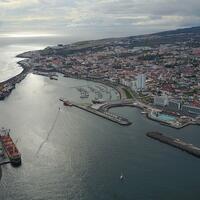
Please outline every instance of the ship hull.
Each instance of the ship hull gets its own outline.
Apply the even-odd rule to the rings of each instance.
[[[10,158],[10,162],[13,167],[18,167],[22,164],[21,159],[21,158],[16,159],[18,160]]]
[[[9,130],[3,129],[1,131],[0,137],[1,143],[3,147],[4,151],[7,155],[8,159],[9,157],[10,162],[12,165],[13,166],[20,166],[21,164],[21,155],[13,141],[11,137],[10,138]]]

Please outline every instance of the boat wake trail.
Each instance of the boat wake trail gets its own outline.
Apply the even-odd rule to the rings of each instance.
[[[40,145],[35,155],[37,156],[46,142],[47,142],[52,132],[53,131],[59,116],[60,112],[60,107],[58,111],[59,112],[57,112],[55,120],[54,120],[52,125],[49,131],[48,132],[47,137],[45,139]]]

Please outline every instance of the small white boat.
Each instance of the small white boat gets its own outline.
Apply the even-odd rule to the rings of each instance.
[[[80,99],[81,98],[89,98],[89,94],[87,93],[81,93]]]
[[[141,114],[147,114],[147,112],[143,111],[142,110]]]
[[[121,172],[120,179],[122,181],[123,181],[125,177],[124,176]]]

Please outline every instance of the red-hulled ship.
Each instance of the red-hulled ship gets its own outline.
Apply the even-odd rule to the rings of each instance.
[[[0,140],[5,151],[7,155],[10,160],[10,161],[13,166],[17,166],[21,165],[21,155],[9,134],[10,130],[2,128],[0,131]]]

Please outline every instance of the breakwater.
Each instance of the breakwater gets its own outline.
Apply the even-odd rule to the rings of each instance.
[[[199,158],[200,158],[200,148],[193,145],[185,142],[179,139],[166,136],[161,133],[157,132],[148,132],[146,135],[151,138],[157,140],[161,142],[169,145],[186,152],[190,154]]]
[[[3,100],[10,95],[10,94],[15,87],[16,84],[20,82],[25,78],[29,71],[29,68],[23,68],[23,71],[19,74],[7,80],[0,83],[0,100]]]
[[[92,108],[88,106],[88,107],[78,105],[73,103],[73,106],[80,109],[96,115],[100,117],[104,118],[111,121],[123,126],[127,126],[133,124],[127,119],[112,113],[104,111],[100,111]]]

